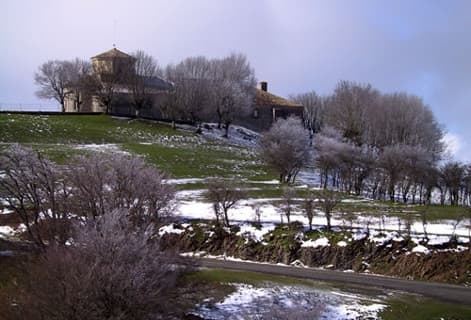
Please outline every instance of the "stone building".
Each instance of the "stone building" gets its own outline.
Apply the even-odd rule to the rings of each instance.
[[[128,88],[128,83],[126,83],[127,75],[134,73],[134,68],[135,58],[115,48],[95,56],[91,58],[94,76],[100,83],[101,87],[105,89],[113,90],[113,97],[109,110],[105,110],[105,105],[102,103],[97,95],[85,95],[82,99],[82,103],[78,111],[76,97],[72,95],[68,96],[65,101],[65,112],[107,112],[111,114],[125,116],[136,116],[136,111],[131,102],[132,95]],[[154,118],[161,118],[160,111],[160,107],[165,101],[169,91],[173,87],[171,83],[159,77],[142,77],[142,80],[151,99],[150,103],[150,107],[140,111],[140,116]]]
[[[304,109],[303,105],[288,100],[268,92],[268,82],[260,82],[256,90],[253,110],[251,114],[237,119],[237,123],[255,131],[263,131],[268,130],[273,122],[280,118],[286,118],[290,116],[295,116],[301,119],[303,118],[303,113]]]

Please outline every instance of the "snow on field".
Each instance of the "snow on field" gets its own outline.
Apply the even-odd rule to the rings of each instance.
[[[19,224],[19,225],[12,227],[14,226],[0,226],[0,238],[5,238],[13,236],[16,234],[27,231],[26,230],[26,226],[23,224]]]
[[[13,212],[13,211],[6,208],[4,208],[0,210],[0,214],[9,214]]]
[[[415,246],[412,250],[412,253],[420,253],[429,254],[430,252],[430,250],[424,246],[420,245]]]
[[[310,247],[314,248],[322,246],[327,246],[329,245],[329,241],[327,238],[323,237],[320,238],[315,240],[311,240],[303,241],[301,247]]]
[[[11,236],[15,234],[15,229],[9,226],[0,226],[0,238],[10,237]]]
[[[166,183],[176,185],[186,184],[190,184],[203,182],[206,180],[202,178],[181,178],[179,179],[167,179],[163,181]]]
[[[184,232],[185,232],[185,228],[181,229],[177,228],[175,228],[175,226],[172,222],[172,224],[165,226],[161,227],[159,230],[159,235],[162,236],[165,234],[180,234]]]
[[[98,152],[110,152],[116,153],[129,154],[129,152],[121,150],[118,144],[80,144],[79,145],[75,145],[74,148],[78,150],[84,150]]]
[[[360,294],[351,294],[333,290],[319,289],[314,287],[289,285],[285,286],[269,283],[262,286],[257,286],[235,283],[236,291],[226,297],[222,302],[207,301],[199,306],[193,313],[203,317],[217,320],[221,319],[259,319],[263,314],[273,318],[284,318],[289,315],[305,319],[309,318],[318,319],[340,319],[344,320],[355,319],[378,319],[380,311],[386,307],[385,302]]]
[[[218,129],[216,123],[207,123],[202,126],[202,132],[203,136],[242,146],[252,147],[256,145],[259,137],[259,133],[253,131],[243,127],[235,125],[231,125],[229,128],[229,138],[224,137],[225,129]]]
[[[279,223],[283,220],[286,223],[286,218],[280,209],[269,202],[280,200],[279,198],[263,198],[261,199],[255,199],[243,200],[235,207],[229,211],[229,216],[230,220],[238,223],[252,222],[256,221],[255,210],[256,205],[260,210],[260,218],[262,223]],[[189,190],[177,192],[177,198],[181,200],[178,206],[178,214],[183,217],[189,219],[214,219],[214,214],[212,204],[201,199],[200,197],[204,190]],[[374,242],[384,242],[399,235],[395,234],[401,223],[401,230],[405,233],[405,221],[400,221],[395,217],[364,216],[358,215],[352,225],[353,228],[362,230],[366,233],[367,226],[373,235],[375,230],[383,230],[385,235],[374,238]],[[426,226],[426,230],[434,245],[447,242],[452,234],[459,236],[461,240],[465,241],[469,234],[469,230],[467,225],[468,221],[462,221],[455,230],[452,221],[443,220],[438,222],[428,223]],[[291,216],[291,221],[298,221],[307,226],[309,221],[299,210],[295,210]],[[323,212],[317,211],[316,215],[313,220],[313,225],[322,226],[326,225],[326,219]],[[424,229],[421,222],[416,221],[411,224],[411,233],[418,235],[424,234]],[[343,220],[341,216],[334,216],[331,222],[333,226],[351,226]]]
[[[275,225],[273,224],[263,224],[261,228],[259,229],[255,228],[254,226],[250,224],[245,223],[241,225],[240,226],[240,231],[236,233],[238,234],[236,235],[241,236],[246,239],[250,239],[255,241],[260,243],[263,239],[263,235],[267,234],[275,229]]]

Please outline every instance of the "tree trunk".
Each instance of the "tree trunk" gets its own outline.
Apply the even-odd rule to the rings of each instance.
[[[331,231],[331,216],[330,212],[325,211],[327,212],[325,212],[327,223],[327,230],[330,231]]]
[[[225,123],[225,127],[224,130],[225,128],[225,133],[223,137],[228,138],[229,138],[229,129],[230,123],[225,122],[227,123]]]
[[[230,225],[228,215],[228,210],[227,208],[223,208],[224,212],[224,216],[225,222],[226,227],[230,227]]]

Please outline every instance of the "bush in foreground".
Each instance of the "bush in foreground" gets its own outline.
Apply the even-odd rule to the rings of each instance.
[[[185,267],[184,261],[175,254],[161,251],[157,239],[153,239],[153,232],[151,228],[139,229],[130,220],[127,210],[116,210],[75,229],[75,243],[69,246],[50,246],[27,271],[27,276],[20,282],[15,294],[11,296],[7,311],[2,313],[10,320],[23,319],[80,320],[117,319],[158,319],[172,307],[166,300],[166,292],[173,287],[179,274]]]

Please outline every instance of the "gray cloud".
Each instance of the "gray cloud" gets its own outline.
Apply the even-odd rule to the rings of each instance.
[[[209,1],[143,1],[91,1],[32,0],[28,1],[3,1],[0,5],[0,102],[37,102],[32,77],[37,66],[48,59],[87,58],[110,48],[115,40],[119,48],[128,51],[142,49],[155,56],[164,65],[192,55],[222,56],[232,51],[239,51],[247,54],[260,79],[267,80],[271,91],[283,95],[310,90],[328,94],[339,80],[344,79],[370,83],[382,91],[407,91],[423,97],[443,124],[461,142],[457,157],[471,159],[467,138],[471,133],[466,120],[471,118],[471,63],[470,20],[471,2],[467,1],[270,1]],[[116,38],[112,31],[116,20]]]

